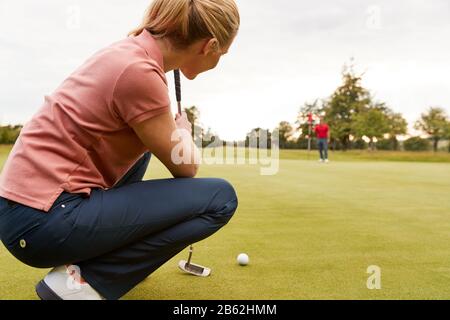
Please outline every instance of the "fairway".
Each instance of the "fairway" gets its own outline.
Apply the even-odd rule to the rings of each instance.
[[[434,163],[347,161],[332,162],[326,166],[314,161],[281,159],[279,175],[260,177],[258,166],[206,166],[201,168],[200,177],[224,177],[235,186],[240,201],[238,211],[228,226],[212,237],[196,245],[193,262],[212,267],[212,276],[205,279],[197,278],[181,273],[177,268],[178,260],[187,258],[187,250],[169,262],[127,295],[123,299],[241,299],[245,300],[262,299],[450,299],[450,163]],[[48,272],[27,267],[16,261],[2,246],[0,252],[0,299],[36,299],[33,286]],[[368,277],[367,268],[373,264],[381,268],[382,290],[368,290],[366,284]],[[167,172],[153,157],[146,179],[169,177]],[[250,258],[249,267],[239,267],[236,262],[236,256],[244,251]]]

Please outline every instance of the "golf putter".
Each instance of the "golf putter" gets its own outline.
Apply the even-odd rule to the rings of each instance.
[[[211,269],[203,266],[191,263],[192,256],[193,252],[193,247],[191,244],[189,251],[189,256],[188,261],[182,260],[179,263],[179,268],[183,271],[190,274],[201,277],[208,277],[211,273]]]
[[[177,69],[175,70],[174,70],[175,88],[176,92],[176,96],[178,107],[178,114],[180,115],[182,114],[181,97],[181,86],[180,71],[181,70]]]
[[[206,267],[191,263],[193,252],[193,245],[191,245],[189,251],[189,256],[188,261],[182,260],[179,263],[179,268],[183,271],[190,274],[197,276],[204,277],[208,277],[211,273],[211,269]],[[178,112],[181,116],[182,111],[181,104],[181,87],[180,72],[178,69],[174,71],[175,85],[176,95],[178,107]]]

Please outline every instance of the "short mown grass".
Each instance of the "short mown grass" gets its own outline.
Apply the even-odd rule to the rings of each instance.
[[[315,154],[310,155],[310,161],[305,160],[307,153],[299,151],[282,151],[280,169],[276,176],[261,176],[259,166],[203,166],[200,173],[200,177],[221,177],[229,180],[235,187],[239,197],[239,209],[229,225],[210,238],[196,245],[194,261],[211,267],[213,271],[211,278],[202,279],[183,274],[177,268],[177,260],[187,257],[187,249],[175,257],[124,297],[124,299],[393,299],[450,299],[450,163],[440,163],[381,161],[367,161],[372,154],[332,153],[333,161],[327,165],[317,163]],[[33,286],[49,271],[30,268],[16,261],[2,246],[0,252],[0,299],[36,299]],[[367,290],[368,267],[374,265],[381,268],[382,290]],[[153,158],[145,179],[169,177],[168,171]],[[241,251],[250,255],[250,266],[244,267],[237,266],[236,257]],[[378,153],[393,160],[402,155]]]

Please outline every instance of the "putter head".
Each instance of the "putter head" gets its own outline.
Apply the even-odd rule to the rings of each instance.
[[[181,270],[185,272],[196,276],[203,277],[208,277],[211,273],[211,269],[198,265],[192,263],[188,264],[188,262],[184,260],[181,260],[178,265]]]

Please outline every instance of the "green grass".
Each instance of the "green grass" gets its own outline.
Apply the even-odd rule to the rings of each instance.
[[[304,157],[304,152],[282,152],[280,172],[275,176],[260,176],[258,166],[203,166],[200,175],[204,177],[224,177],[235,185],[240,201],[239,209],[229,225],[210,238],[196,246],[194,261],[212,267],[213,273],[210,278],[201,279],[182,274],[176,267],[179,259],[187,257],[187,249],[165,265],[123,298],[126,299],[356,299],[450,299],[450,163],[434,163],[367,161],[353,160],[343,153],[342,158],[327,165],[320,165],[317,161],[289,160]],[[34,284],[44,276],[47,271],[30,268],[18,262],[1,246],[0,253],[0,299],[35,299]],[[366,289],[367,268],[373,264],[382,269],[382,289],[373,291]],[[146,178],[150,179],[168,177],[168,173],[159,162],[153,159]],[[239,267],[234,260],[241,251],[250,254],[249,267]]]
[[[4,162],[5,162],[8,155],[11,150],[12,146],[8,145],[0,145],[0,173],[3,168]]]
[[[407,152],[403,151],[399,152],[385,151],[375,151],[373,152],[365,150],[353,150],[345,152],[339,151],[336,152],[330,151],[330,158],[334,161],[377,161],[410,162],[427,162],[450,163],[450,152],[445,152],[441,151],[436,153],[432,152]],[[301,150],[283,150],[280,155],[281,159],[292,160],[307,160],[319,157],[317,151],[313,151],[309,152]]]

